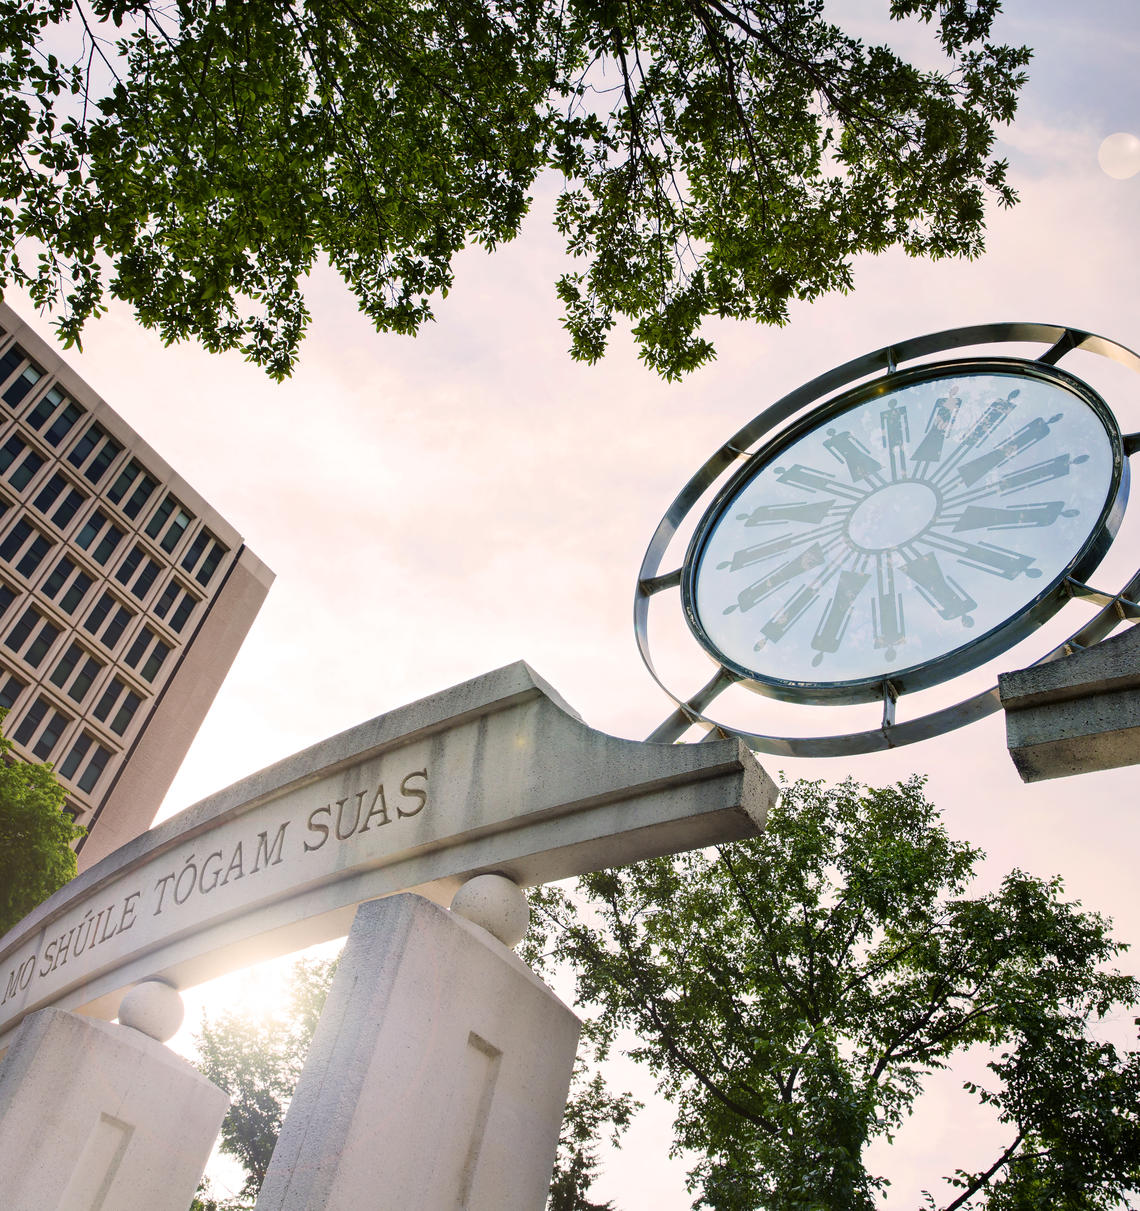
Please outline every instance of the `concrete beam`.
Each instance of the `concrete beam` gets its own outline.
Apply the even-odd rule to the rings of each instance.
[[[999,694],[1006,713],[1007,745],[1022,781],[1031,782],[1140,763],[1140,628],[1133,629],[1057,660],[999,676]]]

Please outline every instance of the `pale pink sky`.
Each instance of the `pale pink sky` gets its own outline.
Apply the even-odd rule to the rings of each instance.
[[[643,738],[671,709],[639,663],[629,624],[634,581],[647,540],[674,495],[715,447],[779,395],[850,357],[920,333],[982,321],[1025,320],[1071,324],[1140,348],[1136,271],[1140,256],[1140,177],[1112,181],[1096,165],[1099,142],[1114,131],[1140,132],[1140,96],[1133,68],[1140,50],[1140,16],[1131,0],[1102,0],[1081,19],[1061,0],[1012,0],[998,33],[1038,48],[1018,122],[1002,138],[1022,204],[990,216],[989,252],[977,262],[928,264],[892,254],[858,263],[854,292],[795,308],[782,331],[725,323],[713,326],[720,359],[680,384],[663,384],[642,367],[625,335],[596,368],[570,362],[552,284],[564,257],[546,222],[551,190],[541,191],[524,237],[493,254],[465,253],[436,323],[415,339],[374,334],[337,278],[323,270],[309,284],[314,323],[294,379],[277,386],[235,356],[212,357],[189,345],[166,349],[118,306],[88,331],[83,355],[66,355],[90,384],[226,516],[277,574],[277,581],[163,808],[165,816],[273,760],[366,718],[516,659],[526,659],[598,729]],[[924,770],[951,831],[988,850],[987,882],[1014,866],[1065,878],[1070,895],[1115,918],[1119,938],[1140,941],[1134,871],[1140,831],[1135,769],[1024,787],[1008,761],[1000,716],[932,742],[853,761],[763,762],[772,772],[884,782]],[[888,1206],[909,1209],[940,1174],[996,1151],[993,1128],[983,1118],[959,1118],[951,1093],[929,1097],[882,1167],[896,1180]],[[596,1190],[626,1211],[687,1209],[681,1163],[667,1163],[668,1109],[649,1109]],[[1126,431],[1140,429],[1140,379],[1115,379],[1111,401]],[[839,6],[867,37],[883,37],[884,0],[848,0]],[[1112,570],[1136,568],[1140,519],[1126,522]],[[12,292],[9,300],[30,319],[28,304]]]

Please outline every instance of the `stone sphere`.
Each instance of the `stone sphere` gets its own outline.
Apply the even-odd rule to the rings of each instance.
[[[474,877],[460,888],[451,902],[451,911],[486,930],[509,947],[513,947],[524,937],[530,921],[530,910],[524,893],[512,880],[500,875],[486,874]]]
[[[165,1042],[176,1033],[184,1018],[184,1005],[179,992],[169,984],[155,980],[149,980],[137,985],[128,991],[121,1002],[118,1017],[121,1025],[135,1029],[161,1042]]]

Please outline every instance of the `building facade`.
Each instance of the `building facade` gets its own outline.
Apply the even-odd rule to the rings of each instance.
[[[273,575],[244,544],[240,535],[6,306],[0,303],[0,705],[9,710],[3,729],[24,759],[51,762],[68,792],[69,808],[89,832],[78,847],[81,870],[149,827],[272,582]]]

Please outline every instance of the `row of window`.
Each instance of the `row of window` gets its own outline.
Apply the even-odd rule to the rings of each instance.
[[[22,717],[12,734],[14,740],[31,751],[38,760],[45,761],[51,758],[62,736],[72,720],[42,696],[36,699]],[[84,793],[90,793],[96,786],[113,753],[85,731],[77,736],[59,765],[58,772],[62,777],[71,781]],[[24,687],[15,677],[9,676],[0,694],[0,701],[10,694],[9,687],[16,682],[17,692]]]
[[[37,571],[55,544],[41,533],[24,517],[17,521],[0,541],[0,559],[12,566],[24,577],[31,578]],[[87,551],[96,563],[105,566],[125,535],[100,510],[96,510],[75,537],[74,544]],[[140,601],[144,600],[163,568],[137,543],[127,554],[114,572],[115,579]],[[200,598],[172,580],[154,607],[157,616],[165,619],[169,613],[168,625],[179,634]],[[64,555],[42,587],[41,592],[52,600],[76,569],[73,561]],[[77,573],[69,591],[58,603],[65,613],[71,613],[94,581],[84,573]]]
[[[4,645],[22,657],[29,666],[37,669],[62,632],[56,624],[42,615],[34,605],[28,605],[4,638]],[[123,606],[108,592],[103,592],[82,622],[82,628],[109,649],[113,650],[134,617],[134,613]],[[173,648],[158,638],[150,627],[143,625],[123,658],[126,666],[137,670],[142,679],[153,682]],[[78,573],[61,599],[62,607],[83,588],[83,581],[89,588],[91,581],[82,573]],[[16,598],[16,593],[6,584],[0,583],[0,615],[4,614]],[[66,576],[58,576],[64,570],[58,567],[52,578],[58,580],[55,592],[66,582]],[[175,622],[185,603],[184,596],[175,609]],[[75,648],[73,644],[64,658],[64,663],[71,657]],[[92,674],[105,666],[99,662]],[[66,682],[58,682],[61,688]]]
[[[66,454],[66,460],[96,488],[124,448],[97,423],[93,421]],[[58,448],[85,413],[55,387],[49,389],[24,420],[53,448]],[[157,491],[159,484],[136,459],[131,458],[107,491],[107,497],[131,520],[136,519]],[[195,516],[170,493],[162,500],[144,531],[168,554],[173,552]],[[15,433],[0,448],[0,471],[17,491],[22,491],[43,465],[44,458]],[[182,567],[206,587],[228,549],[204,527],[183,555]],[[2,391],[3,400],[14,409],[44,375],[31,361]],[[13,344],[0,358],[0,384],[6,381],[28,359],[19,346]],[[57,474],[50,483],[54,491],[40,511],[45,512],[67,487],[67,481]],[[71,488],[71,511],[55,524],[66,525],[86,497]]]

